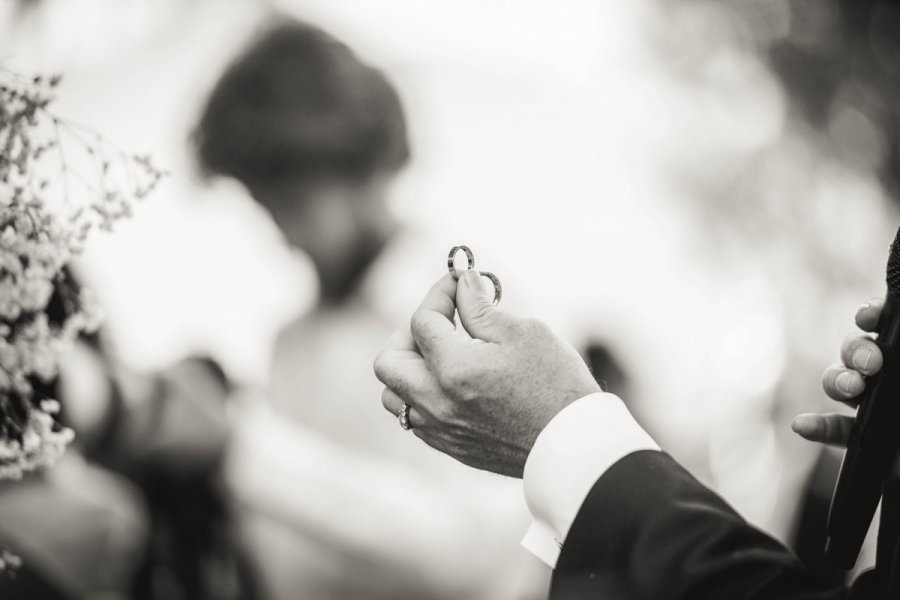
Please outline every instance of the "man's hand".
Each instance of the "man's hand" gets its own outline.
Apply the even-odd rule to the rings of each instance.
[[[853,407],[858,405],[858,398],[866,388],[865,377],[876,374],[883,367],[883,356],[871,335],[859,332],[848,334],[841,347],[842,365],[833,365],[827,368],[823,376],[823,387],[829,397]],[[828,414],[802,414],[796,417],[792,423],[793,430],[804,438],[816,442],[841,447],[846,447],[854,421],[854,417],[833,413]],[[882,299],[872,299],[859,308],[856,315],[856,325],[864,331],[871,332],[876,329],[883,305]],[[900,476],[900,460],[898,460],[893,471],[895,476]]]
[[[386,410],[398,416],[404,401],[411,406],[409,415],[413,433],[433,447],[470,466],[510,476],[521,477],[526,459],[539,433],[560,410],[581,397],[599,391],[599,387],[578,353],[540,321],[513,316],[496,307],[477,272],[468,269],[457,282],[448,273],[433,286],[412,318],[410,327],[397,332],[375,360],[375,374],[386,386],[382,399]],[[458,310],[462,328],[455,327],[454,314]]]

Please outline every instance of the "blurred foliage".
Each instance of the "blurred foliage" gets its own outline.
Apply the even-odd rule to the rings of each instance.
[[[752,2],[729,0],[715,3],[730,15],[734,27],[743,42],[755,45],[768,62],[787,94],[792,118],[800,119],[823,135],[826,148],[847,165],[874,172],[892,199],[900,204],[900,59],[900,4],[882,0],[763,0]]]

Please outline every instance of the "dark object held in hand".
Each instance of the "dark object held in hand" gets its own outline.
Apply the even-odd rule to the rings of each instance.
[[[848,569],[853,568],[882,493],[882,487],[892,468],[900,447],[900,229],[891,247],[887,270],[887,294],[877,330],[877,343],[884,357],[884,365],[880,372],[867,380],[833,497],[828,522],[828,536],[826,544],[826,555],[835,565]]]

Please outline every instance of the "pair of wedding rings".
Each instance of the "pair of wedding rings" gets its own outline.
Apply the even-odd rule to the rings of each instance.
[[[467,260],[467,265],[466,270],[475,270],[475,260],[473,252],[468,246],[462,245],[452,247],[448,255],[447,263],[449,271],[456,280],[460,278],[461,272],[456,269],[456,257],[460,251],[465,253]],[[502,296],[502,287],[499,278],[491,272],[483,271],[478,271],[479,275],[490,279],[494,288],[494,294],[493,305],[498,304]],[[399,424],[404,430],[408,430],[412,429],[409,418],[410,409],[410,405],[404,402],[399,413],[398,418]]]
[[[467,260],[467,266],[466,270],[475,270],[475,261],[474,254],[468,246],[463,245],[453,246],[449,252],[447,262],[449,271],[457,281],[461,275],[461,271],[457,270],[455,265],[457,256],[460,251],[465,253]],[[499,278],[491,272],[483,271],[479,271],[480,275],[491,280],[494,288],[494,295],[493,304],[498,304],[502,296],[502,287]]]

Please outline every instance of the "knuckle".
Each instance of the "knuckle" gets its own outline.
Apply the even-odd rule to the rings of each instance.
[[[376,376],[380,381],[385,382],[389,371],[389,361],[384,352],[380,352],[376,357],[373,363],[373,369]]]
[[[470,403],[476,401],[480,396],[478,389],[471,379],[467,379],[460,383],[457,388],[457,398],[461,401]]]
[[[455,412],[450,404],[445,402],[440,404],[433,409],[434,416],[437,422],[444,424],[452,423],[455,418]]]
[[[533,318],[525,318],[520,323],[520,330],[526,335],[530,337],[538,337],[546,335],[549,331],[549,326],[539,319]]]
[[[850,366],[851,362],[852,354],[858,346],[858,344],[852,334],[846,337],[841,346],[841,359],[844,365]]]
[[[515,321],[510,327],[511,333],[515,338],[526,338],[530,336],[534,326],[532,323],[533,319],[529,318],[523,318]]]
[[[421,310],[417,310],[412,316],[410,322],[410,331],[414,339],[419,340],[423,339],[427,334],[427,323],[424,314]]]
[[[866,334],[859,332],[850,332],[844,339],[842,347],[845,351],[850,351],[866,343],[870,339]]]
[[[477,398],[478,376],[478,369],[470,366],[456,366],[444,372],[444,378],[440,383],[449,396],[453,399],[461,401],[469,401]]]
[[[438,376],[438,380],[442,388],[449,391],[454,391],[461,386],[465,380],[465,376],[462,369],[457,366],[443,368]]]
[[[457,361],[458,375],[464,381],[468,381],[479,380],[488,369],[489,359],[484,355],[487,353],[479,353],[473,352],[463,360]]]
[[[383,407],[387,410],[390,411],[392,403],[392,396],[389,390],[386,387],[382,394],[381,399]]]
[[[472,308],[471,317],[486,326],[492,325],[496,323],[496,310],[490,302],[486,301],[480,301]]]

